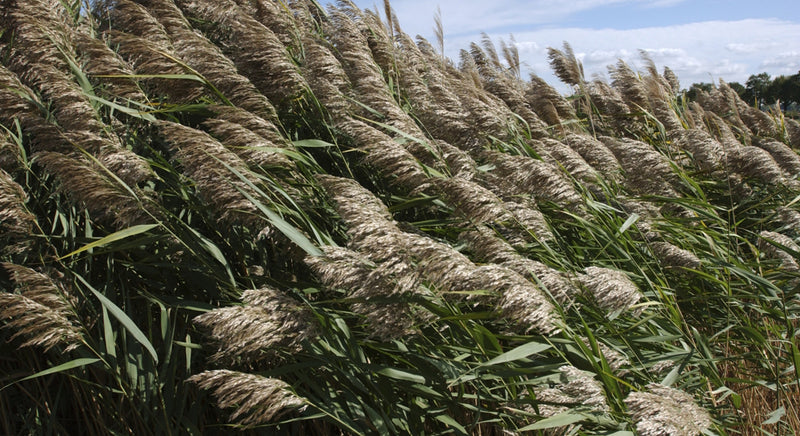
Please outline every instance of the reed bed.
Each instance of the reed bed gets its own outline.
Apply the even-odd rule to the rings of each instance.
[[[0,434],[426,434],[785,435],[800,432],[800,353],[798,335],[800,267],[800,164],[797,122],[747,106],[724,81],[690,103],[669,67],[661,72],[643,51],[643,72],[621,61],[609,67],[611,82],[586,80],[571,45],[549,49],[548,61],[574,94],[565,97],[536,75],[523,80],[515,40],[494,42],[486,36],[462,50],[456,61],[444,57],[441,16],[434,43],[406,35],[387,0],[382,11],[362,11],[347,0],[325,9],[313,0],[107,0],[93,3],[19,0],[2,2],[0,42]]]

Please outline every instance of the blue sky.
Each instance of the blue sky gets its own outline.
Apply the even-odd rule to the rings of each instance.
[[[481,32],[485,32],[499,45],[500,38],[509,43],[511,33],[517,42],[525,73],[534,72],[562,91],[567,91],[550,72],[547,62],[547,47],[561,48],[564,41],[568,42],[583,63],[587,79],[598,77],[608,78],[607,67],[622,59],[634,68],[641,68],[639,49],[646,50],[659,68],[667,66],[674,70],[685,88],[695,82],[727,81],[744,83],[751,74],[766,72],[773,76],[797,74],[800,69],[800,8],[795,1],[631,0],[479,0],[393,0],[392,4],[404,31],[412,36],[419,35],[433,41],[433,19],[437,6],[441,7],[445,37],[445,52],[451,59],[458,59],[458,51],[481,39]],[[361,9],[377,7],[383,13],[383,0],[355,0]]]

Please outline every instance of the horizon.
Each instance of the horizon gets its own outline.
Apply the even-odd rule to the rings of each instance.
[[[768,8],[745,1],[627,0],[584,0],[567,4],[543,0],[532,1],[502,0],[489,6],[486,2],[445,0],[434,2],[418,0],[394,0],[391,4],[403,31],[413,37],[418,35],[434,42],[434,15],[440,6],[444,33],[445,55],[456,63],[460,49],[468,49],[470,43],[481,41],[482,33],[486,33],[498,48],[501,40],[510,43],[512,34],[519,51],[523,80],[533,72],[564,94],[571,89],[553,75],[547,59],[548,46],[561,50],[564,42],[568,42],[583,65],[587,81],[598,78],[610,81],[606,68],[621,59],[634,69],[641,70],[643,65],[640,50],[646,52],[660,70],[667,66],[674,71],[685,90],[695,83],[739,82],[743,85],[750,76],[766,72],[772,78],[797,74],[800,69],[800,12],[787,1],[772,2]],[[385,18],[383,3],[373,0],[353,0],[360,9],[374,9]]]

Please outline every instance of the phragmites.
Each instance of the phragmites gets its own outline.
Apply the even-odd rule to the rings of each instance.
[[[305,53],[304,60],[304,73],[315,96],[331,115],[335,119],[345,116],[351,105],[347,99],[345,93],[349,92],[351,85],[348,77],[339,61],[333,54],[328,42],[316,35],[308,35],[302,40]]]
[[[245,305],[215,309],[194,318],[194,323],[208,329],[210,337],[219,347],[211,359],[233,361],[240,359],[250,362],[276,359],[280,353],[291,353],[299,351],[304,340],[313,336],[315,332],[313,317],[308,310],[299,304],[292,298],[275,289],[265,288],[244,291],[242,298]]]
[[[108,34],[111,44],[117,47],[118,53],[130,63],[137,74],[151,76],[182,75],[187,73],[186,69],[175,61],[171,46],[161,46],[148,39],[132,34],[111,29]],[[187,102],[192,101],[205,94],[206,91],[202,83],[194,80],[182,79],[171,79],[155,77],[146,81],[144,86],[148,92],[155,93],[155,97],[165,97],[174,102]]]
[[[566,99],[550,85],[537,75],[531,74],[528,88],[525,95],[528,102],[540,118],[550,125],[560,124],[563,121],[571,120],[576,118],[575,110]]]
[[[375,62],[366,37],[360,30],[356,21],[361,13],[349,6],[342,9],[331,7],[329,15],[330,19],[329,24],[331,39],[336,49],[343,67],[354,87],[354,91],[365,104],[378,113],[385,117],[386,124],[418,138],[423,138],[424,135],[414,122],[399,106],[392,96],[392,91],[385,82],[380,68]],[[362,115],[373,119],[375,114],[361,108]]]
[[[542,291],[517,273],[505,267],[490,264],[476,267],[469,273],[460,287],[467,291],[487,290],[499,293],[497,304],[502,312],[503,317],[520,327],[525,334],[532,331],[542,334],[550,334],[559,331],[557,316],[553,305]]]
[[[669,387],[657,384],[649,384],[646,391],[633,392],[625,399],[625,403],[636,426],[637,432],[643,436],[698,436],[711,426],[711,420],[707,411],[697,405],[688,393]]]
[[[612,313],[626,310],[635,304],[642,298],[642,294],[633,282],[629,279],[627,275],[621,271],[612,269],[592,266],[585,268],[585,275],[578,278],[588,293],[600,308]]]
[[[316,176],[319,181],[328,193],[336,202],[338,214],[345,220],[352,222],[381,220],[388,221],[393,218],[387,207],[374,195],[369,191],[360,186],[356,181],[349,179],[342,178],[321,174]]]
[[[328,246],[324,248],[325,256],[306,257],[306,262],[328,287],[348,290],[348,298],[352,300],[351,308],[357,313],[363,315],[370,326],[370,336],[386,340],[391,340],[404,337],[416,332],[415,326],[426,322],[433,314],[416,309],[413,305],[408,303],[407,298],[424,292],[419,274],[412,265],[406,262],[400,257],[389,259],[376,265],[354,251],[344,248]]]
[[[767,184],[779,185],[787,182],[783,175],[780,167],[774,159],[766,150],[753,146],[743,146],[738,148],[728,151],[728,163],[731,169],[738,173],[743,177],[757,180]]]
[[[245,194],[258,198],[255,190],[236,173],[246,178],[251,183],[258,185],[258,178],[250,172],[245,162],[209,135],[204,132],[172,122],[160,121],[156,123],[164,138],[171,146],[176,160],[182,164],[184,174],[194,182],[199,194],[218,216],[220,220],[253,224],[260,222],[256,206]]]
[[[578,289],[570,280],[567,275],[540,262],[528,258],[520,254],[508,243],[502,239],[486,226],[476,226],[476,230],[462,232],[459,236],[459,240],[466,242],[477,261],[490,262],[503,266],[512,270],[543,288],[560,304],[569,305],[578,293]]]
[[[572,177],[586,183],[595,183],[601,175],[588,164],[579,153],[567,145],[554,139],[543,138],[541,150],[537,149],[545,160],[555,165],[563,167]]]
[[[212,370],[191,376],[188,380],[197,384],[200,388],[212,391],[212,395],[216,398],[218,407],[237,409],[230,415],[230,420],[246,427],[267,424],[272,420],[292,410],[297,409],[306,405],[306,401],[291,391],[289,385],[279,379],[263,377],[253,374],[227,370]]]
[[[611,86],[603,80],[598,79],[591,82],[587,85],[587,90],[592,102],[597,108],[602,115],[603,121],[619,131],[631,130],[635,128],[635,121],[630,115],[632,111],[619,91]]]
[[[75,43],[78,59],[82,64],[85,71],[89,77],[106,86],[105,92],[115,97],[137,101],[145,101],[146,97],[135,81],[126,77],[97,77],[101,76],[131,76],[133,72],[129,65],[121,59],[117,53],[112,50],[102,41],[82,32],[75,32]]]
[[[665,242],[653,242],[649,244],[653,253],[663,267],[670,268],[698,269],[701,265],[700,259],[692,252],[678,247],[672,244]]]
[[[594,378],[593,374],[570,365],[565,365],[559,368],[561,383],[552,387],[542,388],[534,388],[537,406],[541,415],[547,417],[551,417],[568,410],[576,404],[583,410],[589,412],[605,412],[609,410],[606,400],[602,384]]]
[[[581,155],[585,162],[591,166],[605,178],[611,180],[619,180],[622,172],[622,167],[612,151],[601,142],[591,136],[575,134],[571,134],[566,136],[563,142]]]
[[[582,203],[582,199],[569,179],[554,166],[542,161],[525,156],[514,156],[496,152],[486,152],[485,155],[488,161],[496,166],[496,171],[508,192],[525,193],[532,195],[538,200],[551,201],[561,206],[574,209]]]
[[[68,195],[71,199],[80,203],[97,219],[115,222],[116,227],[120,229],[142,223],[147,219],[148,215],[143,202],[144,194],[135,188],[123,186],[95,163],[79,155],[71,156],[56,152],[40,152],[35,155],[35,160],[60,181],[60,189]]]
[[[785,249],[787,249],[796,253],[800,252],[800,246],[791,238],[780,233],[769,231],[762,231],[759,235],[758,247],[769,258],[781,261],[781,268],[792,272],[796,272],[800,271],[800,267],[797,262],[794,255]]]
[[[181,0],[176,2],[187,16],[199,20],[201,28],[211,40],[216,42],[221,46],[223,51],[234,63],[239,73],[248,78],[257,89],[276,105],[283,105],[289,103],[307,89],[308,85],[284,46],[274,32],[247,14],[233,2],[229,0]]]
[[[551,333],[557,330],[557,316],[552,305],[538,288],[514,271],[497,265],[477,266],[449,245],[421,235],[402,231],[394,222],[385,206],[368,191],[349,179],[342,179],[330,176],[318,176],[319,180],[336,203],[337,210],[349,228],[351,239],[349,246],[376,264],[399,259],[416,267],[422,281],[433,285],[441,291],[489,291],[490,295],[484,298],[479,294],[473,298],[482,298],[483,303],[500,307],[503,317],[524,331],[536,331],[542,333]]]
[[[671,185],[676,178],[668,159],[657,151],[649,144],[636,140],[624,138],[618,139],[604,136],[599,138],[614,154],[626,173],[625,182],[627,187],[633,191],[641,194],[660,195],[673,197],[677,195]]]
[[[64,353],[78,347],[83,343],[82,338],[83,332],[74,320],[74,308],[64,291],[43,274],[25,267],[6,263],[1,266],[10,273],[13,281],[19,289],[20,293],[0,292],[0,317],[4,322],[4,327],[14,332],[10,339],[21,337],[25,338],[20,347],[37,346],[47,351],[54,347],[60,347]]]
[[[566,84],[574,86],[584,83],[584,73],[582,65],[575,55],[571,46],[566,41],[563,44],[564,52],[552,47],[548,48],[548,57],[551,67],[558,78]]]
[[[630,68],[623,60],[619,60],[616,66],[608,66],[609,72],[613,80],[612,85],[624,98],[628,106],[637,110],[646,110],[648,106],[647,92],[643,83],[639,75]]]
[[[673,146],[679,150],[684,150],[690,154],[699,168],[706,171],[712,171],[718,168],[722,165],[725,155],[724,147],[708,133],[698,129],[690,129],[674,133]]]
[[[292,170],[295,166],[283,151],[286,141],[276,144],[237,123],[218,117],[207,119],[202,124],[212,135],[249,165],[272,170]]]
[[[672,93],[677,95],[680,91],[680,83],[676,75],[670,68],[665,66],[664,69],[663,76],[666,81],[669,85]]]
[[[411,190],[417,190],[427,183],[429,178],[424,169],[411,153],[397,142],[382,132],[358,120],[347,118],[336,124],[337,128],[352,138],[357,148],[364,153],[363,162],[377,169],[393,183]]]
[[[796,178],[800,173],[800,156],[788,146],[781,142],[773,140],[754,138],[753,145],[766,150],[780,167],[786,176],[790,178]]]
[[[0,241],[17,241],[25,238],[30,234],[36,223],[36,217],[29,212],[25,206],[27,195],[21,186],[14,181],[6,171],[0,168]],[[3,250],[11,248],[10,243]]]
[[[459,213],[477,223],[508,221],[512,218],[503,206],[502,200],[488,190],[473,182],[459,178],[435,179],[435,186],[449,204],[453,205]]]

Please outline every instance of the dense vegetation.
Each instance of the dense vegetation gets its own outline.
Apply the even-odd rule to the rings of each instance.
[[[361,11],[346,0],[326,11],[312,0],[109,0],[90,5],[62,0],[3,0],[0,19],[0,434],[218,434],[237,430],[260,434],[613,434],[617,435],[788,434],[800,429],[800,352],[798,345],[800,226],[800,124],[753,108],[723,82],[687,101],[670,69],[660,71],[645,55],[646,71],[637,72],[621,61],[609,67],[613,82],[587,81],[569,45],[548,52],[557,76],[575,90],[567,99],[535,75],[523,81],[515,45],[484,39],[464,50],[457,62],[441,56],[441,44],[408,37],[390,12]]]

